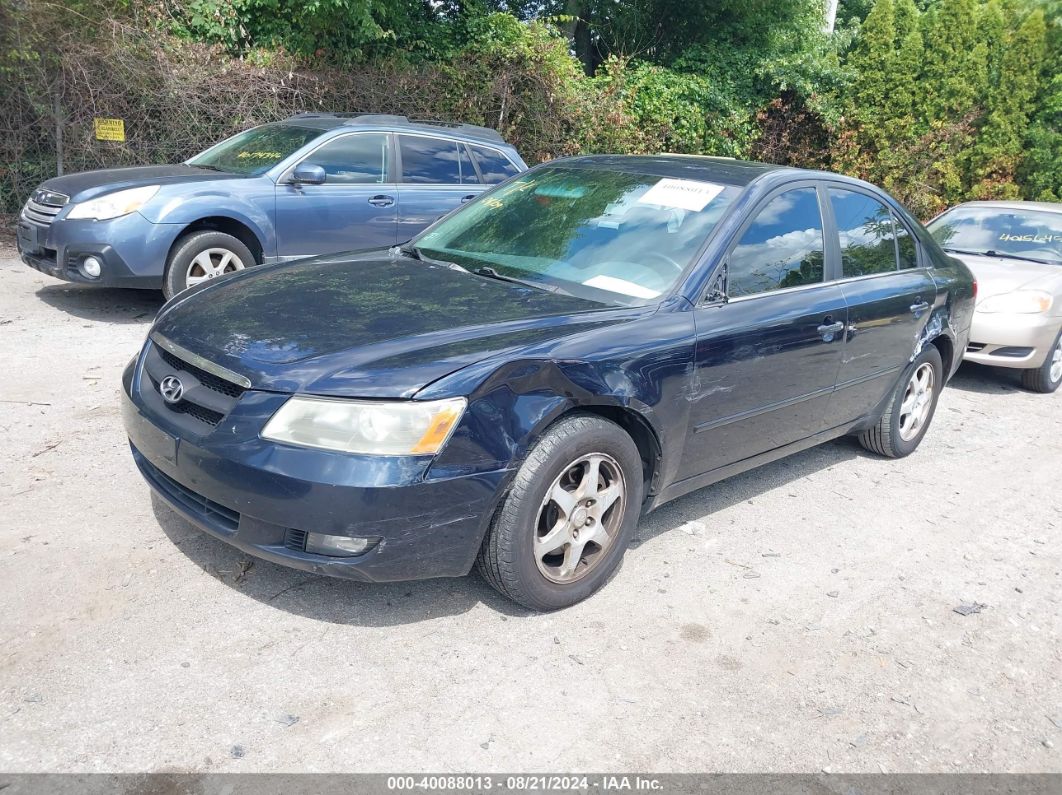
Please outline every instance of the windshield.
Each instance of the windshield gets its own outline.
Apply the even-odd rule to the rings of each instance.
[[[204,167],[235,174],[260,175],[286,158],[309,142],[322,134],[322,130],[296,126],[288,124],[267,124],[244,132],[220,143],[187,161],[189,165]]]
[[[550,167],[526,173],[437,225],[414,242],[418,250],[433,258],[454,262],[472,271],[490,267],[495,273],[604,303],[632,306],[653,302],[672,287],[741,189],[707,182],[604,170]]]
[[[929,230],[938,243],[947,251],[1005,257],[1009,256],[1062,265],[1062,213],[988,206],[960,206],[944,214],[930,224]]]

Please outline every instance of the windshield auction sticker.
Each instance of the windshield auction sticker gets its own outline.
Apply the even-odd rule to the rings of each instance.
[[[663,178],[638,199],[638,203],[651,204],[665,207],[699,212],[710,202],[724,190],[724,186],[712,183],[681,179]]]

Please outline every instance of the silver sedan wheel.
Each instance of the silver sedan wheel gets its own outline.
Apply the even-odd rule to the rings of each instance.
[[[915,438],[923,427],[931,409],[935,382],[935,372],[931,363],[925,362],[916,369],[908,382],[900,408],[899,431],[901,437],[905,442]]]
[[[1062,337],[1061,335],[1052,354],[1051,365],[1049,372],[1050,380],[1052,384],[1062,380]]]
[[[590,453],[570,463],[555,480],[548,491],[539,511],[535,529],[534,554],[539,571],[550,581],[565,584],[573,582],[588,574],[604,557],[620,530],[626,506],[626,486],[622,469],[614,458],[604,453]]]
[[[185,276],[186,287],[192,287],[204,281],[217,278],[227,273],[231,273],[245,268],[245,264],[235,252],[224,248],[208,248],[199,253],[189,264]]]

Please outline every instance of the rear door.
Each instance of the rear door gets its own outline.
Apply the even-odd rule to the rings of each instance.
[[[827,209],[837,233],[836,241],[841,269],[839,284],[847,300],[849,317],[837,390],[830,403],[829,414],[838,424],[858,419],[877,406],[893,387],[900,373],[914,355],[919,340],[930,320],[937,290],[927,262],[923,262],[914,235],[894,212],[870,191],[855,186],[832,184],[827,187]]]
[[[303,158],[301,162],[322,166],[326,174],[326,181],[319,185],[293,183],[291,176],[294,168],[287,170],[276,185],[276,224],[278,240],[278,253],[281,258],[294,258],[357,249],[393,246],[397,241],[398,192],[394,174],[391,134],[383,132],[353,132],[329,140]]]
[[[726,258],[726,302],[711,293],[695,311],[697,337],[691,411],[691,428],[680,477],[693,477],[811,436],[827,428],[826,409],[840,366],[847,305],[839,285],[828,281],[826,235],[821,205],[825,198],[814,182],[800,182],[780,188],[757,206]]]
[[[408,240],[438,218],[478,195],[487,187],[482,181],[465,144],[451,139],[421,134],[403,133],[397,135],[401,180],[399,191],[398,233],[400,241]]]

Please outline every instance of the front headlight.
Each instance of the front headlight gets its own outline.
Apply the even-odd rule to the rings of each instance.
[[[139,209],[158,192],[161,186],[153,185],[113,192],[85,202],[75,204],[66,217],[70,219],[85,219],[106,220],[129,214]]]
[[[1052,307],[1053,297],[1047,292],[1028,290],[997,295],[987,298],[977,307],[977,311],[987,313],[1033,314],[1046,312]]]
[[[307,396],[292,396],[270,419],[261,434],[263,438],[300,446],[363,454],[388,456],[433,455],[443,447],[466,409],[466,398],[455,398],[433,401],[371,402]]]

